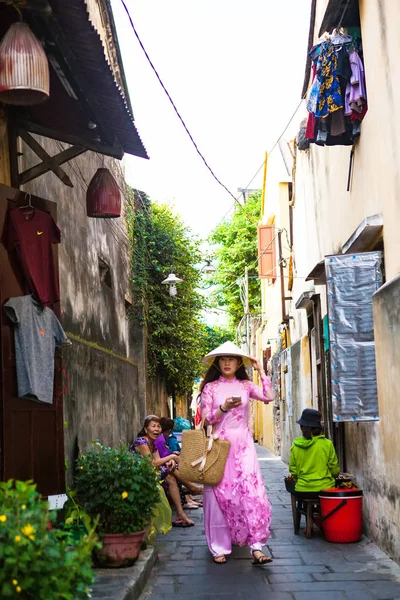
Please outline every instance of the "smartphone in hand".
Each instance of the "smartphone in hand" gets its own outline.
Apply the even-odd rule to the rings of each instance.
[[[242,403],[242,398],[239,396],[233,396],[232,399],[235,403],[240,404]]]

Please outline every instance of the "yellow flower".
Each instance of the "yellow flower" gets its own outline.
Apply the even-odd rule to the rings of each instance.
[[[17,586],[18,584],[18,580],[14,579],[13,578],[12,582],[14,586]]]
[[[16,535],[14,539],[15,539],[15,542],[19,543],[21,541],[21,537],[20,535]]]
[[[22,505],[21,508],[22,510],[26,510],[26,505]]]
[[[128,496],[128,492],[124,491],[123,493],[122,491],[121,497],[122,495],[122,499],[126,499]]]
[[[80,470],[83,470],[85,468],[82,466],[80,466]]]
[[[33,540],[35,539],[34,532],[35,534],[35,530],[33,526],[29,524],[26,524],[21,530],[22,533],[31,540]]]
[[[116,460],[117,461],[120,459],[117,457]]]
[[[0,522],[4,522],[3,523],[7,521],[7,516],[5,515],[0,515]]]
[[[20,593],[22,591],[20,586],[17,586],[16,589],[17,592]]]

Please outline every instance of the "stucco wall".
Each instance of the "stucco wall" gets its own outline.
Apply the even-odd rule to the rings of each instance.
[[[164,416],[170,416],[169,401],[169,397],[166,392],[165,385],[164,381],[159,378],[155,378],[154,380],[148,381],[147,386],[147,403],[146,401],[147,414],[154,414],[161,417]]]
[[[281,361],[282,385],[282,399],[280,412],[281,418],[281,452],[282,460],[289,463],[290,450],[293,439],[301,434],[300,429],[296,422],[299,418],[303,409],[307,407],[311,407],[312,401],[311,395],[310,358],[310,349],[308,336],[304,336],[290,347],[291,361],[290,359],[291,367],[287,368],[287,361],[282,358]],[[289,400],[289,386],[291,386],[291,408]]]
[[[296,266],[293,296],[296,301],[303,292],[313,289],[321,295],[323,317],[326,313],[326,291],[324,286],[314,286],[313,282],[306,282],[305,278],[325,255],[340,253],[343,245],[367,216],[382,213],[384,224],[384,248],[386,277],[389,282],[374,297],[374,312],[380,421],[376,423],[345,423],[346,468],[355,475],[357,481],[364,490],[365,529],[382,547],[396,558],[400,558],[399,527],[400,523],[399,486],[400,476],[399,457],[400,447],[397,435],[399,411],[397,397],[400,358],[399,335],[399,302],[400,240],[398,226],[400,214],[399,191],[400,186],[399,161],[399,148],[400,118],[396,102],[400,91],[400,64],[396,59],[399,49],[400,4],[389,0],[359,0],[362,29],[369,109],[362,126],[360,139],[356,145],[351,190],[346,192],[350,147],[318,147],[313,144],[308,152],[299,152],[297,158],[296,185],[296,201],[294,213],[295,262]],[[307,331],[306,310],[297,311],[292,306],[291,336],[293,342]],[[320,0],[317,4],[316,32],[319,27],[327,2]]]
[[[129,243],[124,218],[110,220],[87,218],[86,213],[86,188],[97,169],[103,165],[103,158],[94,153],[88,152],[63,166],[74,185],[73,189],[66,186],[51,172],[29,183],[24,189],[58,204],[58,223],[62,231],[62,240],[59,250],[59,262],[61,305],[61,321],[67,334],[71,334],[72,346],[63,349],[63,364],[66,386],[64,390],[65,410],[65,455],[71,462],[77,441],[82,448],[96,437],[105,443],[129,442],[140,427],[146,412],[145,330],[129,319],[125,296],[131,296]],[[103,259],[110,268],[111,288],[100,280],[99,259]],[[104,165],[110,168],[122,188],[122,174],[119,163],[113,159],[104,159]],[[38,161],[32,152],[24,145],[20,168],[24,169]],[[61,150],[56,142],[43,138],[38,138],[51,156]]]
[[[93,439],[99,439],[104,445],[115,445],[132,441],[138,432],[143,408],[138,400],[139,396],[138,383],[138,367],[128,360],[117,359],[85,342],[73,341],[73,345],[63,349],[64,416],[65,422],[64,436],[69,479],[71,483],[74,462],[77,447],[83,450]]]

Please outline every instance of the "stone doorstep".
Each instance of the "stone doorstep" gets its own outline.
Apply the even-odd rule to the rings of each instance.
[[[137,600],[144,588],[153,568],[157,561],[157,550],[152,546],[148,546],[146,550],[142,550],[136,562],[132,567],[119,569],[95,569],[96,575],[92,590],[91,596],[92,600],[125,600]]]

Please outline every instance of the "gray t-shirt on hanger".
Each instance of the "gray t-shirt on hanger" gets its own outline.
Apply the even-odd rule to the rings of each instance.
[[[51,404],[53,400],[55,349],[66,341],[66,335],[54,312],[49,307],[44,307],[30,295],[12,298],[5,303],[4,308],[7,315],[14,324],[14,331],[17,377],[18,397]]]

